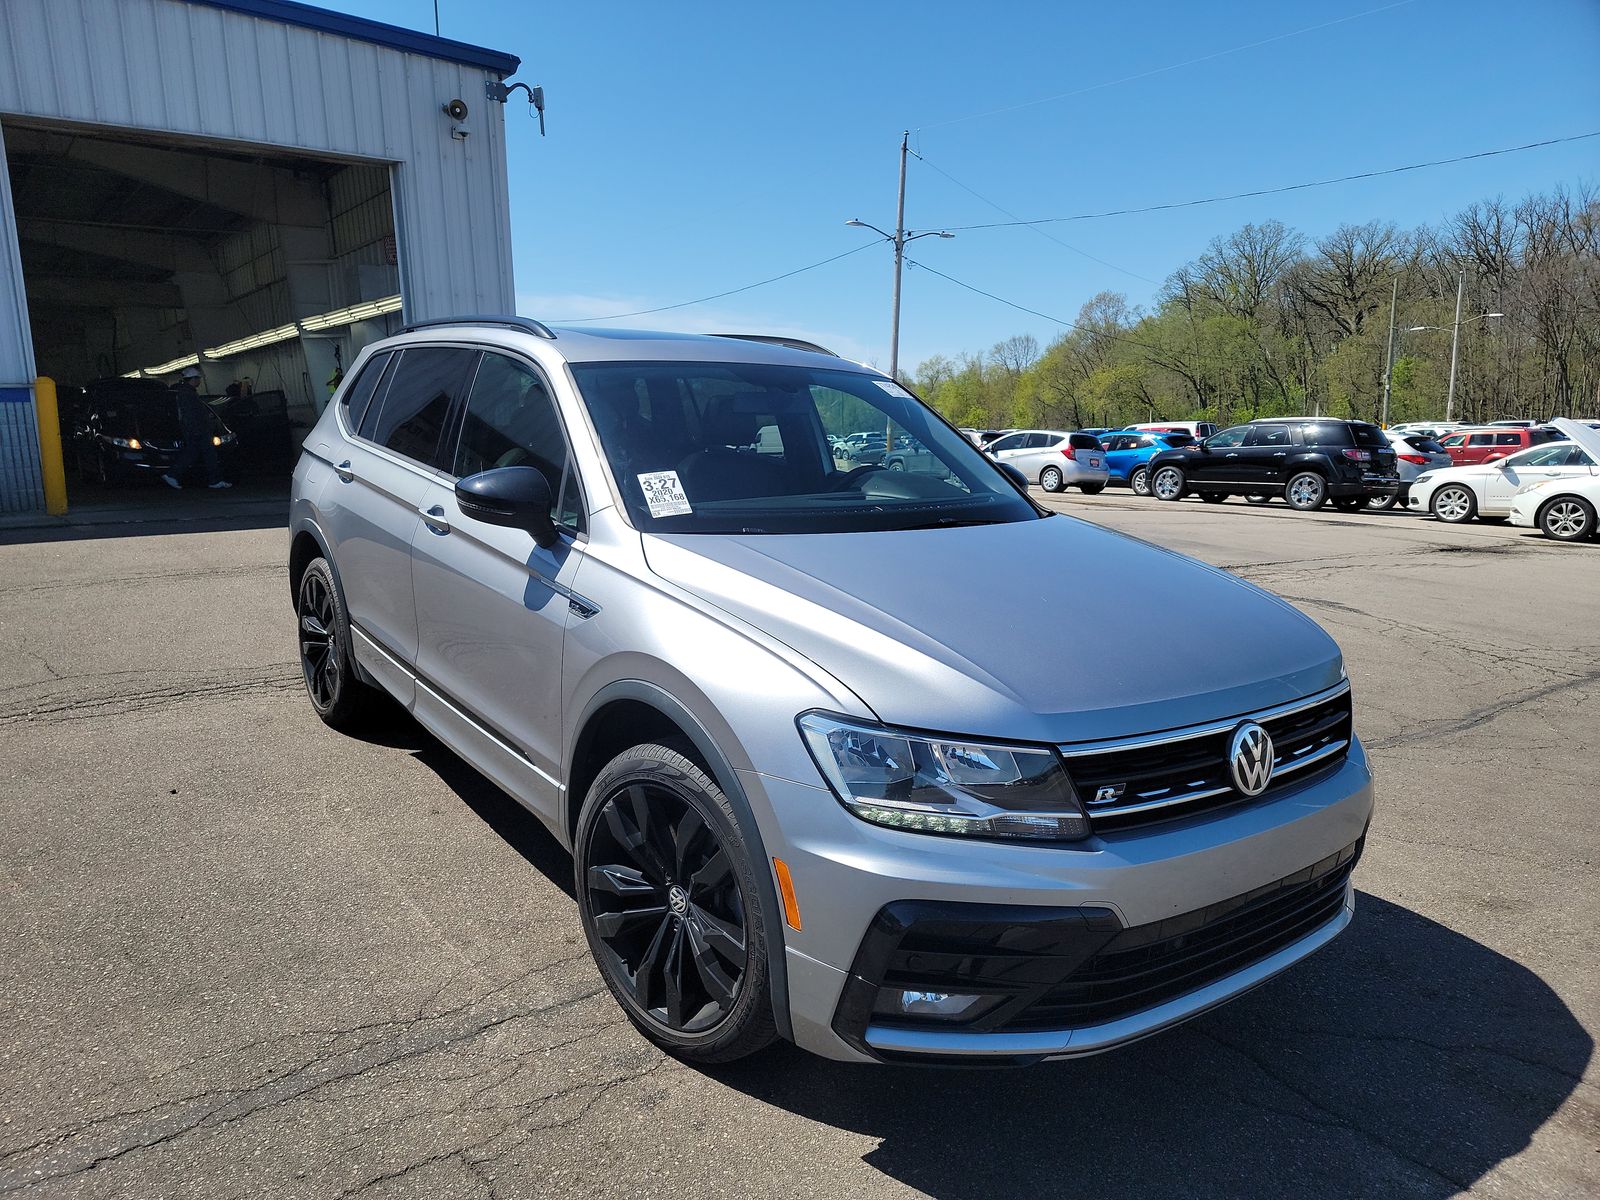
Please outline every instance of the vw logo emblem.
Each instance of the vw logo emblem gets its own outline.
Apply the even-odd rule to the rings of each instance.
[[[1234,785],[1241,794],[1248,797],[1258,796],[1268,788],[1274,764],[1274,750],[1271,738],[1260,725],[1248,721],[1241,724],[1233,733],[1229,748],[1229,759]]]
[[[681,886],[674,884],[669,888],[667,897],[669,906],[673,914],[679,916],[686,915],[688,908],[688,897],[686,892]]]

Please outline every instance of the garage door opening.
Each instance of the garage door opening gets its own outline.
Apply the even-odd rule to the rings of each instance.
[[[389,164],[227,149],[187,138],[106,134],[86,127],[8,119],[1,126],[15,207],[20,255],[37,370],[56,381],[69,495],[73,508],[170,506],[183,497],[161,483],[179,437],[171,385],[186,366],[198,369],[224,471],[246,497],[284,494],[300,442],[356,352],[400,323],[400,284]],[[184,481],[186,494],[207,482],[199,469]]]

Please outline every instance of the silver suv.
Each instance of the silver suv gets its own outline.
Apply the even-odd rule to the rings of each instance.
[[[580,921],[606,984],[643,1034],[682,1057],[710,1063],[752,1053],[778,1035],[835,1060],[1020,1061],[1091,1053],[1153,1033],[1242,993],[1325,945],[1351,920],[1353,871],[1373,807],[1367,759],[1352,731],[1351,695],[1336,645],[1291,606],[1220,570],[1034,505],[1013,477],[888,377],[817,350],[735,338],[552,329],[517,317],[417,325],[364,351],[307,441],[294,477],[289,565],[305,680],[315,710],[336,729],[357,725],[380,689],[540,819],[573,854]],[[839,460],[829,440],[863,428],[915,439],[944,469],[916,473]],[[1083,668],[1081,636],[1145,645],[1144,631],[1179,623],[1208,633],[1184,651]]]

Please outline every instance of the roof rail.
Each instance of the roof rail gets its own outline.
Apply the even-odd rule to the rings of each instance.
[[[494,326],[515,329],[549,340],[556,340],[556,335],[549,327],[534,319],[515,315],[490,315],[478,314],[413,322],[403,327],[398,333],[408,333],[423,329],[450,326]]]
[[[722,333],[713,335],[719,337],[756,342],[823,354],[833,357],[840,357],[838,354],[816,343],[801,339],[784,336],[740,333]]]

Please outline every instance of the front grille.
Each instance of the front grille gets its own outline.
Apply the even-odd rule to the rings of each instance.
[[[1068,977],[1005,1023],[1006,1030],[1078,1028],[1106,1023],[1155,1006],[1244,969],[1316,931],[1337,916],[1343,906],[1347,884],[1362,847],[1359,842],[1291,876],[1203,909],[1121,931]]]
[[[1227,753],[1234,729],[1244,720],[1256,720],[1273,739],[1274,765],[1268,788],[1257,800],[1268,800],[1278,791],[1304,778],[1305,771],[1332,767],[1345,759],[1351,735],[1351,697],[1347,683],[1332,694],[1232,721],[1174,733],[1095,745],[1061,747],[1067,770],[1097,832],[1108,832],[1188,816],[1246,800],[1235,786]]]

